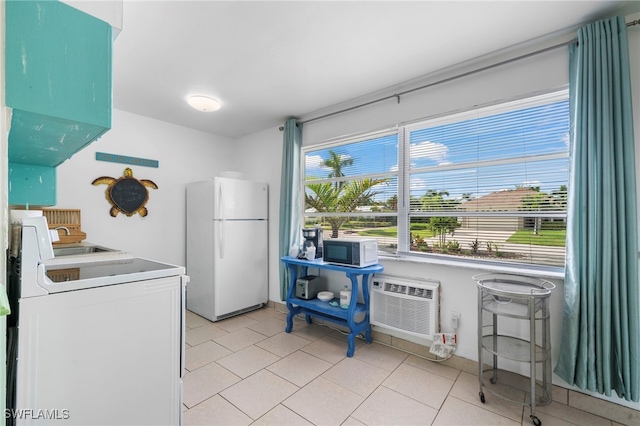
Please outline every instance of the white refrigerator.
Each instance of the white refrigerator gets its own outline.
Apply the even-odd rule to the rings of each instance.
[[[268,184],[236,179],[216,177],[209,180],[187,184],[186,193],[187,236],[186,247],[186,267],[190,280],[187,290],[187,309],[212,321],[216,321],[261,307],[268,302]]]

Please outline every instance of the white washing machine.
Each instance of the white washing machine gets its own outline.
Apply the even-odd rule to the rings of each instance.
[[[185,287],[188,279],[182,267],[124,255],[108,259],[70,258],[68,263],[48,262],[50,243],[42,234],[47,225],[39,224],[31,226],[27,220],[22,229],[21,293],[19,307],[15,407],[8,407],[17,425],[178,425],[182,423],[182,385],[184,344]]]

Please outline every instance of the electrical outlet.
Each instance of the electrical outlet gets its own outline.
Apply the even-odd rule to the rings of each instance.
[[[452,310],[450,318],[451,322],[451,327],[455,330],[457,330],[459,326],[460,321],[461,313],[453,311]]]

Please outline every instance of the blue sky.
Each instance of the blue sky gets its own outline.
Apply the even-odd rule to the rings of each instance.
[[[412,173],[411,178],[411,195],[418,197],[430,189],[449,192],[451,198],[458,198],[464,193],[471,193],[477,197],[499,190],[514,189],[518,186],[540,186],[542,191],[550,192],[567,183],[568,158],[513,164],[480,166],[477,162],[516,158],[524,156],[566,153],[568,149],[569,111],[568,100],[447,124],[410,131],[411,169],[439,166],[453,169],[421,173]],[[343,156],[354,160],[353,165],[342,169],[345,176],[356,176],[369,173],[396,172],[398,167],[398,151],[396,134],[357,143],[330,148]],[[329,157],[329,148],[306,153],[306,176],[326,177],[331,170],[320,166],[321,162]],[[394,186],[384,193],[393,194]],[[461,169],[455,166],[469,162]],[[481,188],[476,183],[481,182]]]

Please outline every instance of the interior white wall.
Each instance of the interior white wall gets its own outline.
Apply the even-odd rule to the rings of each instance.
[[[126,251],[138,256],[185,266],[185,187],[189,182],[211,178],[221,171],[232,170],[235,162],[234,146],[229,138],[217,136],[114,109],[111,129],[101,138],[60,165],[57,169],[57,208],[82,209],[82,229],[87,235],[87,241]],[[121,177],[126,167],[131,167],[135,178],[153,180],[160,189],[149,189],[148,216],[143,218],[139,214],[129,217],[120,213],[114,218],[109,215],[111,205],[105,198],[106,185],[92,186],[93,179],[102,176]],[[157,168],[99,161],[95,160],[96,152],[103,152],[160,161]]]
[[[401,97],[400,104],[390,100],[347,113],[305,124],[303,128],[303,146],[310,146],[341,136],[384,128],[400,123],[477,105],[568,86],[568,48],[561,48],[488,71]],[[456,355],[477,361],[477,291],[472,276],[486,271],[423,262],[382,259],[384,274],[430,278],[441,282],[441,315],[443,331],[450,331],[449,314],[453,311],[462,313],[458,331],[459,341]],[[279,185],[279,172],[281,165],[281,152],[282,134],[274,131],[267,131],[241,139],[243,155],[253,151],[251,164],[256,166],[255,177],[269,179],[270,186]],[[634,103],[636,114],[636,144],[640,147],[640,121],[638,117],[640,106],[640,33],[634,26],[629,32]],[[563,302],[563,280],[553,279],[557,286],[550,299],[553,366],[557,362],[561,338]],[[278,257],[273,254],[270,258],[270,299],[279,301]],[[595,396],[640,410],[640,404],[628,402],[616,397],[608,398],[595,393]],[[270,211],[277,210],[280,195],[272,190],[270,198]],[[277,233],[270,233],[272,253],[277,253]],[[571,389],[563,380],[554,375],[553,383]],[[341,287],[343,279],[336,279],[330,289],[336,291]],[[445,77],[464,72],[475,65],[451,71]],[[637,156],[640,165],[640,148],[636,148]],[[431,79],[436,81],[444,76],[436,76]]]
[[[392,100],[303,125],[303,146],[311,146],[336,137],[388,127],[406,121],[454,110],[468,108],[475,105],[524,95],[553,88],[565,87],[568,83],[568,53],[566,49],[560,49],[470,77],[402,97],[400,104]],[[456,354],[467,359],[477,360],[476,330],[476,288],[472,276],[485,271],[434,264],[387,259],[381,259],[386,274],[430,278],[440,281],[442,285],[441,314],[443,321],[443,331],[452,331],[448,320],[450,311],[462,312],[459,330],[459,344]],[[248,162],[254,166],[257,179],[264,172],[270,180],[270,211],[278,211],[279,193],[274,195],[273,186],[279,184],[279,172],[281,165],[281,155],[282,133],[271,131],[257,134],[242,139],[242,152],[247,153],[257,150],[250,155],[256,160]],[[554,338],[554,351],[558,352],[562,305],[562,289],[560,284],[552,299]],[[270,299],[279,301],[278,258],[273,254],[270,258]],[[329,290],[338,291],[346,281],[337,275],[331,275],[334,281]],[[270,234],[272,253],[277,253],[277,228],[272,228],[276,233]]]
[[[237,171],[242,172],[245,179],[264,182],[269,185],[269,240],[268,244],[269,250],[269,300],[280,301],[279,290],[279,210],[282,145],[282,132],[277,128],[271,128],[234,140],[234,149],[236,153],[236,159]],[[250,254],[251,249],[250,242],[247,242],[247,250]]]
[[[196,131],[120,111],[114,110],[113,127],[105,136],[58,167],[58,208],[82,208],[84,230],[88,235],[88,240],[132,252],[140,256],[184,265],[184,230],[185,226],[184,189],[186,183],[211,177],[223,170],[241,171],[247,179],[269,183],[269,248],[269,300],[279,301],[278,215],[279,211],[282,134],[276,127],[233,140]],[[399,105],[393,100],[303,125],[303,144],[309,146],[339,136],[382,128],[402,122],[475,105],[567,85],[567,49],[559,49],[551,52],[470,77],[402,97]],[[441,306],[444,330],[449,327],[448,316],[451,311],[461,312],[457,355],[477,361],[476,331],[476,287],[470,276],[483,271],[425,263],[382,259],[386,274],[416,276],[439,280],[442,284]],[[96,151],[160,160],[159,169],[133,166],[134,176],[155,181],[160,189],[151,191],[148,218],[118,216],[115,220],[109,216],[109,205],[104,197],[105,186],[92,186],[91,181],[100,175],[119,177],[127,165],[95,161]],[[637,119],[640,105],[640,30],[634,27],[629,29],[633,89],[636,123],[636,143],[640,145],[640,123]],[[562,282],[555,281],[559,286],[551,297],[553,358],[555,363],[559,349],[562,309]],[[640,404],[630,404],[616,398],[605,398],[639,410]],[[640,166],[640,149],[636,150],[637,162]],[[564,385],[559,378],[554,377],[554,383]],[[464,68],[447,73],[465,72]]]
[[[393,99],[347,113],[305,124],[303,128],[303,146],[310,146],[338,137],[392,126],[400,123],[453,111],[467,109],[474,106],[568,86],[568,48],[560,48],[555,50],[447,83],[403,96],[399,104]],[[465,358],[477,360],[477,313],[476,288],[471,276],[487,271],[468,269],[431,263],[410,262],[400,260],[384,259],[380,262],[385,266],[385,274],[431,278],[441,282],[441,316],[443,332],[451,331],[449,319],[451,310],[462,313],[458,332],[459,342],[456,354]],[[556,330],[552,347],[556,354],[559,348],[559,331],[561,327],[562,288],[554,292],[551,303],[553,308],[552,327]],[[465,72],[470,68],[461,68],[451,71],[450,76]],[[447,75],[433,78],[436,82]]]
[[[540,91],[564,87],[568,86],[568,71],[565,65],[568,59],[568,48],[559,48],[549,52],[513,62],[496,68],[401,96],[399,103],[393,98],[346,113],[307,123],[303,125],[303,146],[312,145],[338,137],[392,127],[398,124],[455,111],[469,109],[476,106],[501,100],[512,99]],[[521,51],[497,54],[449,70],[371,95],[364,96],[354,103],[363,103],[406,90],[436,82],[493,64],[526,54],[532,51],[565,42],[569,37],[551,39],[542,45],[529,46]],[[352,106],[354,101],[325,110],[329,112]],[[314,113],[307,117],[302,117],[302,121],[318,115]]]

